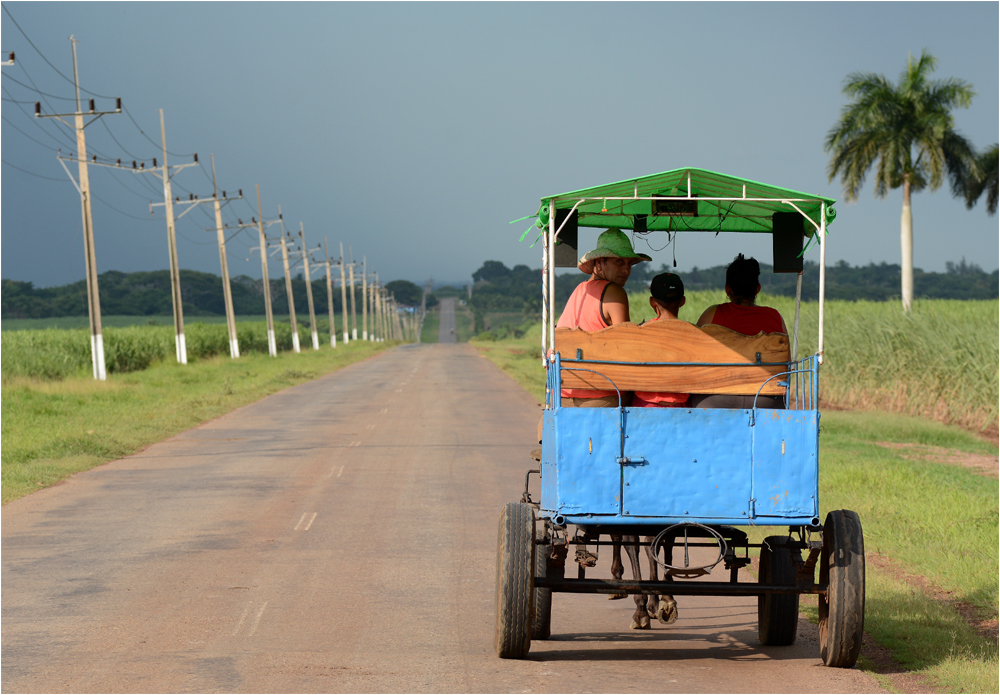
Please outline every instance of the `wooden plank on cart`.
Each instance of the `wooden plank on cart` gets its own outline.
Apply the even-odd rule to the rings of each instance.
[[[588,364],[580,366],[600,372],[610,378],[621,391],[663,391],[687,393],[753,395],[769,377],[786,371],[790,355],[788,336],[782,333],[745,336],[722,326],[710,325],[700,328],[684,321],[663,319],[642,325],[624,323],[592,333],[578,329],[556,328],[555,347],[565,361],[577,359],[641,364]],[[596,373],[564,369],[562,373],[562,387],[608,390],[609,382]],[[775,378],[759,392],[763,395],[783,395],[785,390]],[[647,363],[688,363],[688,366],[655,366]],[[762,363],[782,363],[777,365],[756,364],[758,352]],[[741,366],[693,366],[692,363],[703,364]]]

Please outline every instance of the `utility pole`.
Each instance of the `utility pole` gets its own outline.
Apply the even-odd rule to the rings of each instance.
[[[262,267],[262,278],[265,306],[269,352],[270,356],[277,357],[271,298],[271,290],[269,280],[267,261],[268,261],[267,242],[264,229],[260,196],[259,185],[257,185],[258,215],[257,225],[259,233],[259,238]]]
[[[328,249],[328,239],[324,236],[324,247],[328,306],[329,320],[329,327],[331,347],[336,348],[337,346],[332,286],[332,282],[330,266],[331,264]]]
[[[284,270],[285,282],[289,310],[293,349],[295,353],[300,353],[300,346],[297,328],[297,324],[294,301],[287,250],[286,239],[287,235],[283,225],[283,220],[280,205],[278,208],[281,234],[280,239],[280,244]]]
[[[190,206],[174,219],[175,223],[198,205],[204,203],[213,203],[216,223],[215,229],[210,228],[205,231],[216,231],[220,257],[220,266],[222,275],[224,300],[227,319],[227,327],[231,358],[239,358],[239,352],[231,290],[225,246],[225,228],[221,215],[221,203],[230,201],[243,199],[241,189],[237,198],[226,197],[224,190],[223,197],[219,198],[216,182],[214,162],[214,155],[211,155],[212,163],[213,197],[205,199],[201,199],[193,195],[187,200],[173,199],[173,205],[186,205]],[[152,203],[150,208],[167,204],[165,203]]]
[[[372,296],[373,318],[373,326],[378,327],[372,331],[378,334],[375,338],[376,342],[381,342],[383,339],[383,334],[381,322],[382,316],[379,299],[381,292],[381,288],[377,273],[374,273],[374,282]]]
[[[345,345],[349,344],[349,330],[347,312],[347,285],[345,277],[345,268],[342,241],[340,244],[340,258],[339,262],[341,283],[343,327],[344,331],[343,336]]]
[[[363,256],[362,271],[362,300],[363,330],[363,340],[368,342],[368,302],[367,271],[366,256]]]
[[[183,314],[178,263],[176,246],[175,225],[173,206],[173,197],[171,191],[171,176],[170,169],[178,170],[198,164],[197,154],[194,155],[194,162],[182,165],[168,166],[163,109],[159,109],[163,158],[162,171],[158,173],[155,158],[151,169],[133,169],[133,173],[151,173],[160,177],[162,181],[164,190],[164,201],[167,228],[173,310],[177,361],[182,364],[187,364],[187,357],[184,333]],[[150,203],[150,214],[155,204]]]
[[[309,260],[309,253],[304,240],[304,230],[303,223],[300,221],[300,229],[299,236],[300,242],[301,256],[303,263],[303,271],[306,282],[307,301],[310,318],[310,324],[313,350],[319,350],[319,344],[314,307]]]
[[[221,214],[221,201],[232,200],[227,198],[224,190],[221,200],[218,195],[214,162],[214,153],[211,156],[213,184],[213,200],[220,259],[220,265],[223,283],[224,298],[227,316],[227,326],[230,345],[231,358],[239,358],[239,348],[235,320],[235,314],[232,299],[231,287],[225,245],[224,226]],[[242,199],[242,191],[239,189],[239,195],[237,199]]]
[[[352,249],[349,245],[349,251],[351,259],[349,267],[350,273],[351,314],[352,337],[355,341],[358,340],[357,319],[355,297],[355,284],[353,254]]]
[[[116,111],[96,112],[94,104],[94,100],[90,100],[90,108],[87,114],[82,111],[81,104],[76,45],[77,41],[71,34],[70,38],[73,56],[74,81],[76,100],[76,111],[68,114],[41,114],[41,103],[35,102],[35,118],[47,117],[56,118],[75,130],[77,145],[76,160],[78,164],[78,183],[73,177],[61,156],[57,154],[57,158],[80,194],[85,252],[88,310],[91,338],[91,348],[94,379],[107,380],[104,351],[95,246],[94,242],[89,175],[87,164],[87,153],[84,129],[102,116],[114,113],[121,114],[121,99],[116,98]],[[84,123],[84,115],[95,116],[88,123]],[[11,51],[8,64],[13,65],[15,56]],[[70,116],[74,117],[73,126],[63,118]]]

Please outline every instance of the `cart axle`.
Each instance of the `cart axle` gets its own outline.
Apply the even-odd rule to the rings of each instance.
[[[568,579],[552,577],[535,577],[535,588],[548,588],[554,592],[577,593],[608,593],[687,595],[736,596],[757,596],[767,594],[826,594],[827,589],[825,585],[814,584],[804,588],[794,586],[723,582],[678,582],[646,581],[639,582],[619,580],[589,579]]]

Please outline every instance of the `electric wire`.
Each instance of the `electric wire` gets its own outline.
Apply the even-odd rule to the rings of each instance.
[[[145,222],[152,221],[147,218],[135,216],[125,212],[112,205],[96,194],[91,189],[90,196],[99,201],[109,208],[122,215],[133,219]]]
[[[142,135],[154,145],[162,149],[162,143],[158,143],[148,136],[135,119],[127,108],[123,103],[122,110],[129,118]],[[173,156],[180,157],[190,157],[193,153],[182,154],[173,152],[167,149],[167,153]]]
[[[31,46],[53,70],[71,84],[75,84],[74,81],[69,78],[65,75],[48,60],[48,59],[35,45],[13,17],[6,5],[3,5],[3,9],[15,26]]]
[[[64,179],[45,176],[24,169],[4,159],[0,159],[2,163],[7,165],[22,172],[38,178],[59,182],[64,183],[68,183],[70,182]]]
[[[44,92],[36,87],[30,86],[8,75],[8,76],[4,78],[4,82],[11,81],[25,88],[33,91],[44,97],[47,97],[69,101],[75,101],[75,98],[69,97],[63,97]]]
[[[41,142],[21,130],[15,125],[5,116],[0,116],[4,122],[8,123],[13,128],[30,140],[38,144],[48,150],[53,151],[56,149],[51,146]],[[53,139],[57,144],[62,145],[58,140],[47,131],[43,130],[43,132]]]

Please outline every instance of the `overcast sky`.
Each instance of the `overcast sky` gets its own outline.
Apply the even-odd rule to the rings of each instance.
[[[127,113],[103,117],[86,128],[88,151],[103,161],[162,160],[158,109],[164,109],[169,164],[188,164],[197,151],[201,165],[175,172],[174,195],[211,196],[209,153],[215,154],[219,188],[246,198],[226,206],[227,225],[256,216],[255,186],[259,184],[265,220],[275,218],[280,204],[287,229],[296,234],[302,223],[310,247],[328,237],[332,252],[341,241],[387,280],[466,282],[485,259],[540,267],[541,249],[517,240],[530,222],[508,223],[536,211],[540,197],[689,165],[842,199],[839,182],[828,182],[823,141],[845,102],[840,87],[850,71],[880,72],[895,82],[908,57],[927,47],[939,60],[934,77],[966,79],[978,92],[970,109],[955,111],[956,128],[981,149],[998,140],[998,3],[418,3],[99,3],[5,2],[0,17],[0,50],[16,52],[16,65],[2,67],[2,277],[48,286],[79,280],[85,276],[79,197],[55,154],[75,152],[73,133],[53,119],[34,119],[34,102],[41,100],[43,114],[73,111],[71,33],[78,41],[80,83],[99,110],[111,110],[120,96]],[[154,175],[90,167],[98,272],[166,269],[168,260],[164,213],[161,183]],[[989,271],[998,267],[998,219],[951,196],[947,186],[913,196],[915,266],[937,272],[963,257]],[[829,261],[899,263],[900,190],[879,201],[869,180],[857,204],[839,202],[829,238]],[[719,265],[743,250],[771,262],[766,240],[687,235],[677,245],[677,270]],[[181,268],[220,272],[210,207],[201,205],[176,223]],[[229,242],[230,272],[261,277],[255,234],[245,230]],[[670,250],[652,251],[655,264],[670,262]],[[582,234],[581,246],[593,247],[595,232]],[[271,260],[271,277],[280,277],[280,261]]]

